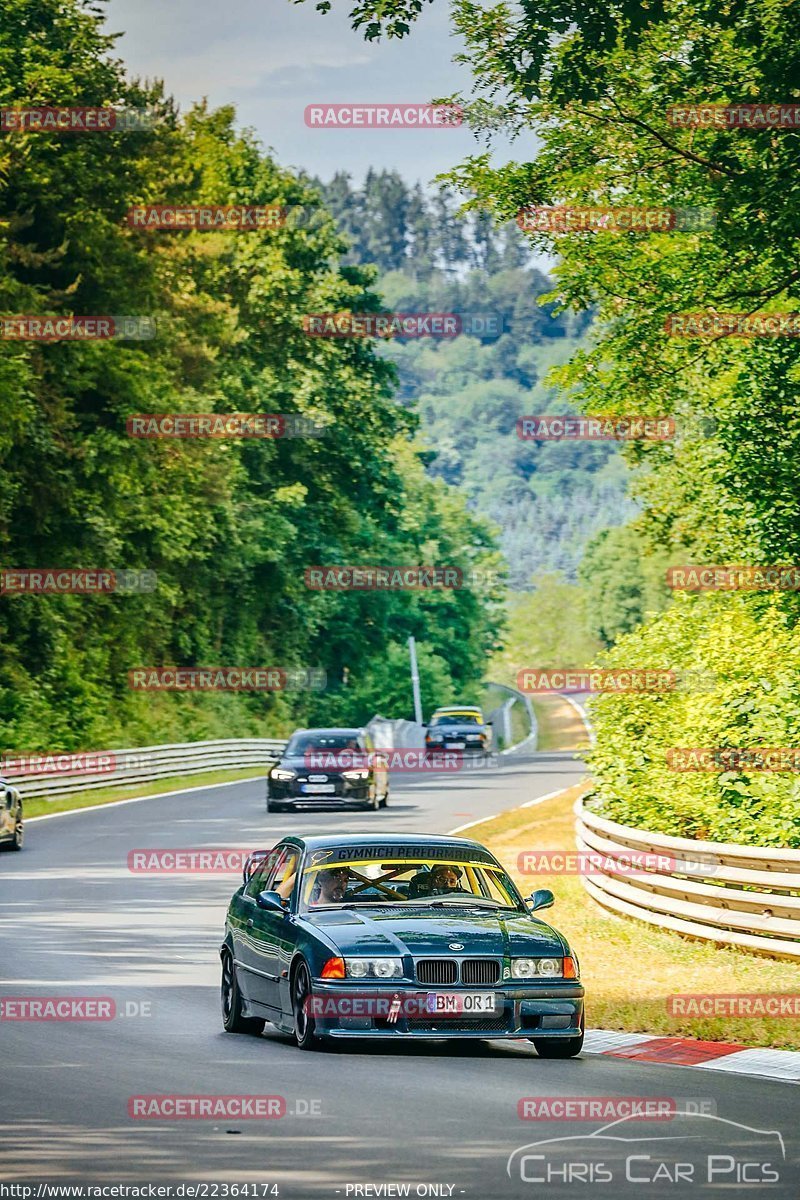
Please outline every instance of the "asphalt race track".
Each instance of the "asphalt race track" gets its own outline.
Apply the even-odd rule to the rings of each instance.
[[[540,1060],[527,1042],[394,1044],[350,1042],[327,1053],[303,1053],[276,1032],[257,1038],[224,1034],[220,1022],[218,950],[227,902],[239,876],[215,874],[132,874],[127,854],[140,848],[269,847],[288,830],[447,831],[570,785],[582,777],[582,765],[567,754],[535,754],[522,748],[493,768],[460,776],[394,777],[390,808],[374,814],[266,815],[263,781],[251,781],[29,822],[24,853],[0,855],[0,996],[97,996],[114,998],[118,1017],[104,1022],[0,1021],[0,1180],[19,1183],[256,1184],[247,1194],[291,1198],[402,1195],[393,1185],[410,1184],[409,1194],[476,1198],[551,1196],[673,1197],[747,1194],[798,1198],[800,1091],[795,1084],[590,1055],[562,1062]],[[627,1123],[600,1142],[585,1140],[604,1121],[521,1121],[517,1101],[527,1097],[691,1097],[718,1118],[682,1117],[671,1122]],[[285,1097],[286,1115],[274,1120],[133,1120],[128,1115],[128,1097],[155,1093],[189,1095],[268,1095]],[[507,1174],[509,1155],[529,1143],[567,1137],[578,1140],[515,1157]]]

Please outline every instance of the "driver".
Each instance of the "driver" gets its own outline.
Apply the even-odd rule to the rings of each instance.
[[[341,902],[345,896],[350,879],[350,870],[346,867],[336,867],[320,871],[313,886],[309,904],[316,905],[335,903]]]
[[[435,895],[445,894],[451,891],[464,891],[460,886],[461,868],[446,864],[441,864],[434,867],[430,873],[430,894]]]

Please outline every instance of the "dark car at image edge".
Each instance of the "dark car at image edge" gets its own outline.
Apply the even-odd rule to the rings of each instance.
[[[22,799],[19,791],[0,776],[0,849],[21,850],[23,846],[23,812]]]

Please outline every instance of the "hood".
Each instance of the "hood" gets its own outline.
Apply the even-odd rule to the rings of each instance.
[[[562,937],[545,922],[521,913],[490,913],[469,916],[455,908],[426,911],[420,908],[403,914],[395,907],[382,914],[376,909],[366,912],[333,909],[304,915],[302,919],[321,931],[337,948],[342,956],[399,955],[452,957],[466,954],[480,956],[561,956],[566,952]],[[465,948],[462,952],[449,949],[450,942],[461,942]]]

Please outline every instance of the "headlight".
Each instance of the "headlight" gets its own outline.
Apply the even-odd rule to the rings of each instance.
[[[366,769],[356,769],[354,770],[346,770],[342,772],[343,778],[350,780],[355,780],[355,781],[367,779],[369,776],[369,771]]]
[[[296,771],[290,769],[276,768],[272,771],[272,778],[276,780],[287,781],[294,779],[296,776]]]
[[[346,973],[348,977],[361,979],[368,978],[389,979],[402,977],[403,972],[402,959],[383,957],[375,959],[363,959],[345,958]]]
[[[516,979],[522,979],[536,977],[563,977],[563,971],[562,958],[517,958],[512,960],[511,967],[512,976]]]
[[[426,741],[436,742],[440,742],[444,740],[444,734],[440,732],[428,732],[426,735]]]

